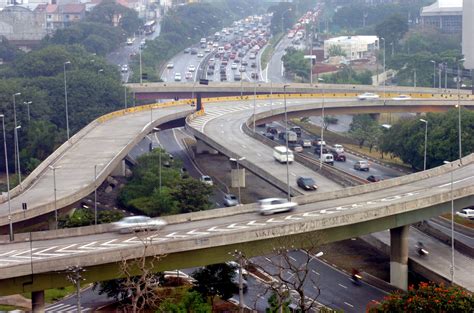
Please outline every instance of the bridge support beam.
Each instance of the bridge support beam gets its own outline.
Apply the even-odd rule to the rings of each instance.
[[[40,290],[42,291],[38,291],[32,292],[32,312],[35,313],[44,313],[45,311],[45,301],[44,290]]]
[[[395,286],[403,290],[407,290],[408,286],[408,247],[409,225],[405,225],[397,228],[390,229],[390,247],[391,251],[390,256],[390,283]]]
[[[112,170],[111,176],[125,177],[127,173],[127,168],[125,160],[122,160],[113,171]]]
[[[218,154],[218,151],[212,148],[200,139],[197,139],[196,146],[196,153],[199,154],[207,153],[214,154]]]

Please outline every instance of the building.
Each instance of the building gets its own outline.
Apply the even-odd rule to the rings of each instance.
[[[22,47],[30,47],[38,43],[47,34],[45,24],[44,14],[41,12],[36,12],[24,7],[14,5],[16,6],[8,6],[0,11],[0,36],[3,36],[13,44]]]
[[[465,68],[473,70],[474,68],[474,39],[472,34],[474,33],[474,1],[470,0],[464,0],[463,6],[462,43],[462,52],[464,56],[465,60],[464,65]]]
[[[48,4],[46,7],[46,27],[49,32],[51,32],[68,26],[72,23],[82,20],[85,16],[86,8],[85,4],[71,3],[67,4]]]
[[[342,36],[338,37],[332,38],[324,41],[324,57],[327,58],[330,56],[331,47],[335,46],[340,47],[341,51],[345,54],[346,58],[350,60],[355,60],[365,58],[374,53],[374,51],[379,49],[379,38],[376,36]]]
[[[463,5],[462,0],[439,0],[429,6],[421,8],[421,22],[423,27],[433,27],[439,30],[444,33],[456,33],[461,34],[462,28],[462,9]],[[471,3],[472,1],[466,1]]]

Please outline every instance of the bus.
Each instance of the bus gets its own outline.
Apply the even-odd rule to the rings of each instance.
[[[143,25],[144,31],[144,33],[147,35],[149,35],[155,32],[156,24],[156,20],[152,20],[147,22],[146,22],[144,26]]]
[[[287,163],[285,162],[292,163],[294,160],[294,155],[292,151],[284,146],[275,146],[273,150],[273,155],[274,159],[281,163]]]

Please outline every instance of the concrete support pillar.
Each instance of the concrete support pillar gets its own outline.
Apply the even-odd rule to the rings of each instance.
[[[45,311],[45,300],[44,291],[42,290],[40,291],[38,291],[32,292],[32,312],[35,313],[44,313]]]
[[[209,146],[204,142],[201,140],[197,139],[196,146],[196,153],[199,154],[207,153],[212,154],[218,154],[218,151],[214,149]]]
[[[112,172],[110,175],[112,176],[116,176],[125,177],[126,175],[127,166],[126,165],[125,160],[122,160]]]
[[[245,168],[239,168],[238,170],[236,169],[231,169],[231,187],[233,188],[237,188],[242,187],[240,188],[245,188],[246,183],[245,178]]]
[[[390,247],[391,251],[390,258],[390,283],[395,286],[403,290],[407,290],[408,286],[408,247],[409,225],[390,229]]]

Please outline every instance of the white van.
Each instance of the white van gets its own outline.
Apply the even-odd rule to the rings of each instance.
[[[274,159],[281,163],[285,163],[287,162],[292,163],[294,160],[294,156],[293,152],[289,149],[287,150],[285,146],[275,146],[273,150],[273,155]]]
[[[226,51],[225,50],[223,46],[219,46],[217,51],[219,55],[220,54],[222,54]]]
[[[207,41],[206,38],[201,38],[200,41],[201,44],[206,44]]]
[[[334,159],[333,155],[329,153],[324,153],[326,154],[322,154],[322,162],[323,162],[327,164],[333,165],[334,163]]]
[[[288,136],[288,142],[292,143],[297,142],[298,139],[297,134],[297,133],[293,131],[289,131],[285,133],[285,136]]]

